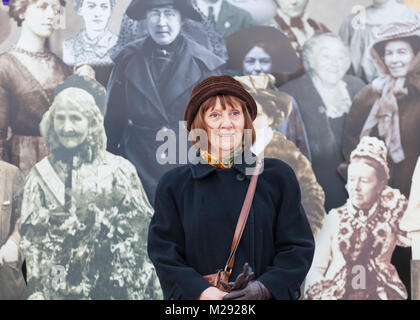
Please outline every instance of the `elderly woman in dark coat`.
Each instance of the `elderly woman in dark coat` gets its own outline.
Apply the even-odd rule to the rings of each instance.
[[[264,170],[259,176],[247,223],[237,249],[231,277],[237,280],[246,263],[253,269],[255,280],[243,283],[241,287],[233,286],[228,294],[207,282],[203,277],[223,267],[228,259],[231,241],[250,180],[254,162],[250,161],[247,143],[256,139],[252,123],[257,113],[255,101],[239,82],[228,76],[213,76],[199,83],[193,90],[185,115],[188,129],[201,133],[199,142],[195,141],[194,147],[200,148],[201,163],[182,166],[168,172],[161,179],[156,192],[155,211],[149,230],[148,249],[149,255],[155,266],[166,299],[200,299],[204,300],[239,299],[297,299],[300,295],[299,288],[311,264],[314,250],[314,241],[309,224],[301,204],[300,189],[293,170],[281,160],[264,158]],[[209,145],[204,140],[208,136]],[[241,146],[245,143],[244,153]]]
[[[311,156],[312,166],[318,181],[323,188],[326,196],[325,207],[327,211],[343,204],[347,198],[344,181],[338,173],[337,168],[344,159],[341,152],[341,143],[345,119],[354,97],[364,85],[363,81],[353,76],[345,75],[350,66],[351,61],[348,49],[336,35],[329,33],[314,36],[305,43],[303,50],[303,59],[307,73],[301,77],[290,82],[279,88],[295,98],[300,110],[308,137]]]
[[[108,108],[105,118],[105,125],[108,141],[108,151],[121,155],[133,163],[144,185],[145,190],[152,205],[159,178],[174,165],[167,153],[159,148],[163,142],[156,140],[157,131],[166,132],[172,138],[182,129],[179,124],[191,90],[196,83],[209,76],[220,74],[224,61],[202,46],[181,33],[182,25],[186,18],[194,18],[198,15],[187,0],[139,0],[131,3],[127,11],[128,15],[137,20],[147,19],[148,38],[136,41],[124,47],[114,59],[115,64],[108,84],[107,97]]]

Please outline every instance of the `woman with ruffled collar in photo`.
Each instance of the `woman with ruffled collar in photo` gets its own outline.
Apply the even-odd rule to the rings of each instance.
[[[379,300],[394,300],[407,299],[407,291],[395,267],[391,262],[391,258],[396,246],[410,246],[411,242],[406,232],[400,229],[400,222],[407,208],[407,199],[399,190],[388,187],[389,171],[387,160],[387,148],[382,141],[374,137],[363,137],[356,149],[351,153],[348,171],[348,184],[349,198],[344,205],[329,212],[324,225],[315,240],[316,246],[313,263],[306,279],[305,288],[305,298],[310,299]]]
[[[83,19],[85,27],[80,30],[73,38],[68,39],[63,42],[63,61],[70,66],[80,63],[85,63],[93,66],[112,65],[112,61],[110,55],[110,50],[114,47],[117,42],[118,37],[108,29],[108,23],[115,6],[115,0],[74,0],[74,9]]]

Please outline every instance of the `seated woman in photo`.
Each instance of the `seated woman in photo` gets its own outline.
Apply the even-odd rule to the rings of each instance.
[[[305,281],[305,298],[310,299],[379,300],[394,300],[407,299],[407,290],[400,278],[396,269],[390,261],[396,245],[408,247],[411,243],[406,232],[400,229],[400,222],[407,208],[407,199],[399,190],[388,187],[389,171],[387,160],[387,149],[382,141],[374,137],[363,137],[356,149],[351,153],[348,171],[348,182],[349,198],[344,205],[329,212],[324,225],[316,239],[316,248],[313,263]]]
[[[56,89],[56,94],[53,104],[41,121],[41,133],[52,154],[32,167],[24,187],[21,214],[20,230],[22,237],[21,246],[27,261],[29,299],[156,299],[160,297],[160,290],[153,267],[148,259],[146,249],[147,230],[153,211],[134,167],[129,161],[106,151],[106,138],[103,122],[103,114],[105,106],[105,90],[94,80],[74,75]]]
[[[82,18],[84,22],[84,27],[73,37],[63,42],[63,59],[66,64],[70,66],[81,63],[89,64],[93,67],[107,65],[112,65],[112,61],[110,55],[110,51],[117,42],[118,37],[111,32],[108,28],[108,23],[115,6],[115,0],[74,0],[74,9]]]

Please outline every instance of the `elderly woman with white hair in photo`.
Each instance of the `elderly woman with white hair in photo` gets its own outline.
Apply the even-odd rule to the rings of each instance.
[[[365,84],[360,79],[346,74],[350,66],[351,61],[348,49],[337,35],[330,33],[315,36],[306,42],[303,48],[303,61],[307,73],[301,77],[291,81],[279,88],[295,98],[300,111],[308,138],[313,169],[320,184],[324,190],[326,198],[325,207],[327,211],[340,205],[347,199],[347,193],[344,185],[344,181],[336,169],[344,160],[341,150],[341,143],[345,119],[354,97]]]
[[[407,291],[390,259],[396,246],[410,246],[411,242],[406,232],[400,229],[400,222],[407,208],[407,199],[401,192],[388,186],[389,172],[387,161],[387,148],[382,141],[374,137],[364,137],[351,155],[348,170],[348,182],[349,198],[345,204],[329,212],[324,225],[316,239],[316,247],[313,263],[306,279],[305,288],[305,295],[306,299],[381,300],[396,300],[407,299]]]
[[[106,151],[106,138],[102,114],[105,110],[105,89],[94,80],[73,75],[56,89],[56,95],[53,103],[41,122],[41,132],[52,154],[38,162],[29,173],[23,191],[20,230],[22,237],[21,246],[27,261],[29,299],[156,299],[162,296],[152,264],[148,260],[146,249],[147,231],[153,211],[134,167],[129,161]]]
[[[71,66],[80,63],[85,63],[94,66],[107,65],[111,65],[112,61],[110,55],[110,51],[117,42],[118,37],[108,29],[108,23],[115,6],[115,0],[74,0],[74,9],[82,18],[84,22],[84,27],[72,38],[68,39],[63,42],[63,59],[65,63]]]

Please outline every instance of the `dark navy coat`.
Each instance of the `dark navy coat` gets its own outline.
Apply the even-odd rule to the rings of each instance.
[[[246,175],[246,166],[245,162],[228,169],[218,169],[207,164],[190,164],[170,170],[159,181],[155,201],[155,212],[150,225],[148,240],[148,253],[155,267],[161,284],[165,299],[197,299],[204,290],[211,285],[201,277],[224,267],[228,258],[235,228],[251,177]],[[300,189],[293,170],[281,160],[265,158],[263,171],[259,176],[254,198],[246,226],[236,254],[234,266],[230,281],[234,280],[242,270],[244,263],[248,262],[255,273],[255,278],[263,283],[270,291],[274,299],[297,299],[300,295],[300,287],[311,265],[314,251],[314,239],[301,202]]]

